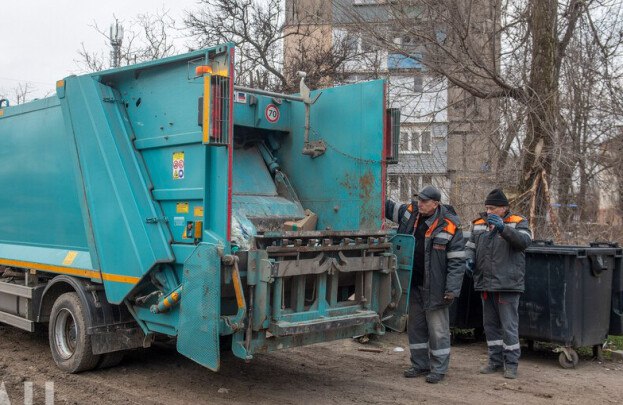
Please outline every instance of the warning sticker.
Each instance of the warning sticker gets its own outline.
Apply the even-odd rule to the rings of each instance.
[[[174,152],[173,155],[173,164],[172,162],[173,178],[175,180],[179,180],[184,179],[184,152]]]
[[[280,116],[280,113],[278,108],[273,104],[269,104],[266,106],[265,113],[265,117],[269,123],[275,123],[279,120]]]
[[[239,92],[235,92],[235,95],[234,102],[239,103],[246,104],[247,102],[247,93],[242,92],[238,91]]]
[[[187,202],[178,202],[176,205],[176,213],[189,213],[189,203]]]
[[[195,206],[197,207],[194,207],[194,216],[197,217],[203,217],[204,213],[203,207],[199,206]]]

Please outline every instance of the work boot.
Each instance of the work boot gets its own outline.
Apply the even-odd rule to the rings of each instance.
[[[517,370],[515,369],[507,368],[504,372],[504,378],[511,379],[516,379],[517,377]]]
[[[480,368],[479,372],[482,374],[492,374],[503,370],[503,366],[501,365],[497,365],[489,363],[487,366],[484,366]]]
[[[414,378],[418,377],[423,376],[429,373],[429,370],[421,369],[417,368],[413,366],[408,369],[404,370],[404,374],[403,372],[405,378]]]
[[[426,381],[427,383],[436,384],[440,382],[444,379],[445,375],[432,372],[426,376]]]

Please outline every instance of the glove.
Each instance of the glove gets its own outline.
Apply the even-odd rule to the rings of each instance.
[[[446,304],[448,304],[452,303],[455,297],[454,293],[450,292],[446,292],[443,297],[444,300]]]
[[[474,267],[474,261],[471,259],[467,259],[465,262],[465,268],[466,268],[465,272],[468,277],[473,277]]]
[[[505,226],[503,220],[500,216],[494,214],[490,214],[489,216],[488,214],[487,220],[488,224],[494,226],[495,230],[499,231],[497,232],[502,232]]]

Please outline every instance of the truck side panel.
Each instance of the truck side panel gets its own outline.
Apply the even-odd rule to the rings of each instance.
[[[0,119],[0,158],[3,163],[0,167],[0,208],[2,212],[0,219],[0,265],[41,269],[56,273],[64,273],[97,279],[101,278],[90,253],[80,203],[80,192],[74,177],[76,172],[72,159],[72,142],[65,134],[62,113],[59,101],[56,96],[5,109]]]
[[[65,88],[61,103],[69,118],[65,120],[67,132],[75,137],[79,160],[79,168],[83,181],[88,210],[84,213],[86,222],[91,224],[95,240],[95,245],[109,301],[116,304],[121,303],[128,293],[155,264],[174,261],[174,257],[169,244],[169,235],[160,210],[153,201],[148,188],[150,179],[145,178],[139,159],[132,146],[132,135],[123,103],[118,93],[111,88],[94,80],[91,76],[69,77],[65,82]]]

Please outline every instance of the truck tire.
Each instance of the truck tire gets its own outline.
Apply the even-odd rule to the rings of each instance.
[[[125,353],[124,351],[117,351],[119,352],[106,353],[101,355],[97,367],[99,369],[104,369],[114,367],[116,366],[123,360]]]
[[[59,296],[52,307],[49,325],[49,342],[53,358],[58,367],[62,370],[69,373],[76,373],[92,369],[97,366],[100,356],[92,354],[91,340],[87,332],[85,310],[77,292],[68,292]]]

